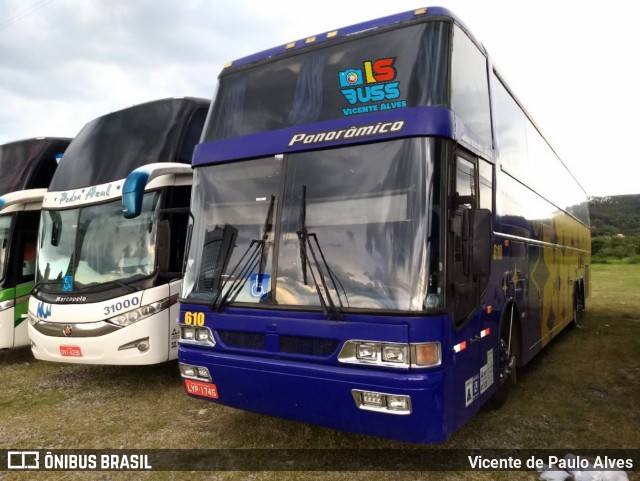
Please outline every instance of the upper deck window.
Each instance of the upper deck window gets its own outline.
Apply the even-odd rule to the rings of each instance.
[[[295,55],[268,61],[221,76],[213,110],[203,138],[206,142],[315,122],[393,109],[420,106],[448,106],[448,60],[450,24],[440,21],[431,21],[411,26],[362,36],[311,50],[304,49]]]
[[[489,148],[492,146],[491,137],[491,124],[486,59],[484,55],[466,34],[457,25],[454,29],[452,61],[452,82],[451,103],[452,109],[465,127],[463,138]]]

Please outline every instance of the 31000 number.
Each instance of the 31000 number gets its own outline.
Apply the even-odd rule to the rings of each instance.
[[[140,302],[140,299],[136,297],[130,299],[126,299],[104,307],[104,314],[109,315],[114,314],[122,310],[137,306]]]

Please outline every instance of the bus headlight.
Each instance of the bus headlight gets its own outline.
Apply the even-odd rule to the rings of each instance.
[[[411,399],[408,395],[392,394],[359,390],[353,388],[352,395],[356,405],[359,409],[397,415],[409,415],[412,411]]]
[[[386,345],[382,344],[382,361],[386,362],[403,363],[407,361],[408,345]]]
[[[356,355],[357,359],[374,361],[378,359],[377,358],[378,354],[376,345],[372,343],[358,343],[356,346]]]
[[[439,342],[416,343],[407,344],[372,341],[349,340],[345,342],[338,356],[339,361],[345,363],[391,367],[408,369],[410,367],[420,368],[437,366],[441,364],[441,350]]]
[[[108,319],[106,321],[122,327],[125,327],[153,315],[169,307],[170,303],[169,299],[164,299],[164,300],[145,305],[138,308],[118,315]]]
[[[211,382],[212,380],[211,376],[207,368],[203,366],[196,366],[183,363],[179,363],[179,367],[182,377],[187,378],[198,380]]]
[[[215,346],[215,340],[209,328],[204,326],[180,325],[181,332],[180,341],[187,342],[191,344],[198,344],[202,345]]]

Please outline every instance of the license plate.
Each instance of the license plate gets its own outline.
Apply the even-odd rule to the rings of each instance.
[[[82,357],[82,353],[80,347],[78,346],[63,346],[62,344],[59,348],[60,352],[61,355],[67,357]]]
[[[189,379],[185,379],[185,387],[188,393],[196,395],[213,399],[218,399],[218,393],[217,388],[214,384],[210,383],[202,382]]]

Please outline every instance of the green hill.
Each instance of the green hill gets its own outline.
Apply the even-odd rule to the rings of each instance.
[[[618,234],[622,234],[625,236],[640,236],[640,194],[625,195],[602,197],[590,197],[589,204],[592,236],[612,236]]]
[[[613,259],[623,260],[627,262],[640,263],[640,194],[626,195],[602,197],[593,197],[589,199],[589,204],[592,235],[592,262],[608,262]]]

